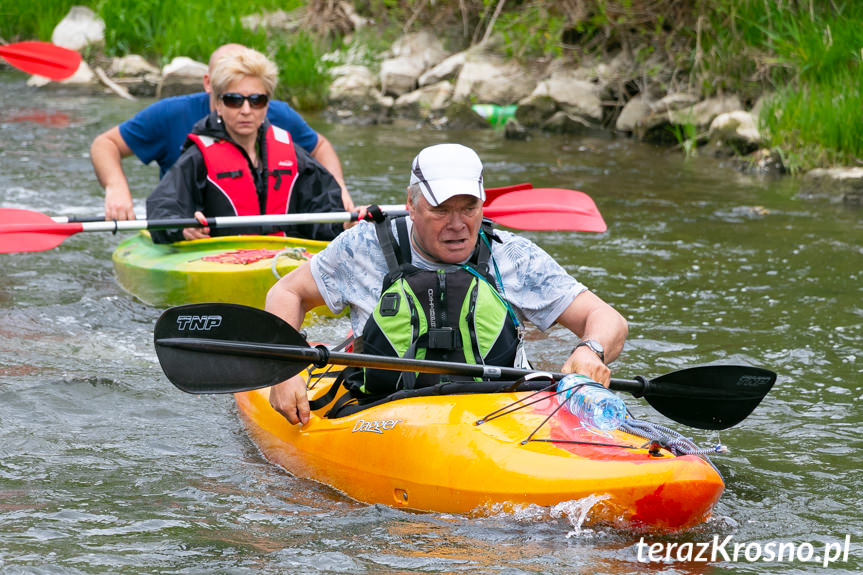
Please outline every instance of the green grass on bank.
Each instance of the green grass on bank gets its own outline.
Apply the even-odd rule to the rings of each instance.
[[[857,165],[863,162],[863,56],[863,3],[855,0],[830,2],[743,0],[721,0],[715,4],[703,41],[704,59],[703,81],[736,93],[768,93],[760,118],[762,131],[770,146],[781,153],[787,167],[794,171],[829,165]]]
[[[184,2],[169,0],[101,0],[96,6],[106,25],[106,54],[114,56],[135,53],[166,63],[176,56],[187,56],[205,63],[214,49],[225,43],[239,42],[265,53],[278,65],[280,72],[276,96],[291,103],[299,109],[315,109],[326,105],[328,78],[321,57],[323,53],[322,44],[314,41],[306,32],[289,35],[277,31],[251,30],[243,26],[242,19],[246,16],[279,10],[289,11],[301,5],[301,1],[267,0],[215,0]]]
[[[749,104],[766,94],[760,121],[769,146],[779,151],[792,171],[827,165],[855,165],[863,162],[863,92],[863,3],[859,0],[643,0],[585,0],[581,2],[554,2],[531,0],[503,3],[503,11],[497,14],[498,0],[465,0],[445,2],[422,0],[366,0],[353,3],[358,13],[376,23],[357,34],[344,61],[360,54],[379,54],[388,42],[407,30],[426,28],[436,31],[454,51],[482,38],[489,29],[504,38],[506,54],[519,58],[574,56],[587,52],[609,55],[621,49],[630,50],[638,63],[663,54],[674,71],[672,81],[661,79],[658,67],[643,72],[667,89],[694,89],[706,97],[719,93],[737,93]],[[49,41],[52,30],[73,4],[87,4],[106,21],[106,54],[138,53],[160,64],[182,54],[205,62],[212,49],[225,42],[241,42],[267,53],[280,67],[279,96],[304,110],[325,105],[328,79],[322,55],[343,46],[337,32],[322,40],[309,33],[252,32],[242,27],[241,16],[309,4],[325,20],[332,3],[325,0],[84,0],[6,0],[0,3],[0,37],[9,42],[35,38]]]
[[[49,42],[54,28],[67,13],[72,6],[77,5],[88,4],[88,2],[77,2],[73,0],[4,0],[0,5],[0,36],[6,43],[37,39]]]
[[[242,16],[279,9],[288,11],[303,4],[302,0],[195,0],[179,2],[172,0],[100,0],[83,2],[79,0],[5,0],[0,8],[0,36],[8,42],[37,38],[50,42],[52,31],[73,5],[87,5],[105,21],[105,55],[119,56],[134,53],[162,66],[176,56],[185,56],[207,63],[210,54],[216,47],[229,42],[239,42],[264,52],[279,65],[280,75],[276,96],[304,110],[319,108],[325,105],[329,79],[322,56],[329,43],[315,41],[309,34],[302,32],[289,36],[285,33],[247,30],[242,24]]]

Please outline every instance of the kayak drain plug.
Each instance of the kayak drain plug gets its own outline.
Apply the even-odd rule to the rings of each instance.
[[[395,505],[403,505],[407,504],[408,500],[408,495],[406,491],[402,489],[396,488],[394,492]]]

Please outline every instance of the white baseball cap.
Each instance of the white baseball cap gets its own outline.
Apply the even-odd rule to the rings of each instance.
[[[428,147],[420,151],[413,161],[411,167],[410,185],[418,184],[425,198],[433,206],[437,206],[456,195],[469,195],[484,201],[485,197],[483,182],[483,167],[479,157],[474,150],[460,144],[446,143]]]

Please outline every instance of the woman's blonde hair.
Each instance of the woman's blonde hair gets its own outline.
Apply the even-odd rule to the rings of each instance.
[[[210,75],[210,83],[214,94],[217,99],[223,95],[231,84],[246,77],[252,77],[260,79],[264,85],[268,97],[272,99],[278,79],[278,67],[260,52],[246,47],[238,47],[229,51],[214,62]]]

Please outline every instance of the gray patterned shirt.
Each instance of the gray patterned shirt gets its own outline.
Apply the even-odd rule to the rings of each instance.
[[[311,272],[327,306],[332,312],[338,313],[350,305],[351,324],[355,335],[360,335],[380,296],[383,279],[388,270],[373,224],[369,222],[361,222],[338,236],[311,260]],[[502,294],[511,304],[521,320],[527,319],[542,331],[547,330],[579,294],[587,288],[570,275],[545,251],[529,240],[503,230],[494,230],[503,243],[492,241],[492,257],[503,280]],[[435,270],[441,267],[447,271],[458,269],[458,265],[443,265],[431,262],[418,253],[412,244],[412,264],[422,269]],[[491,276],[495,276],[494,265],[489,262]],[[410,231],[411,221],[408,217],[407,222]]]

